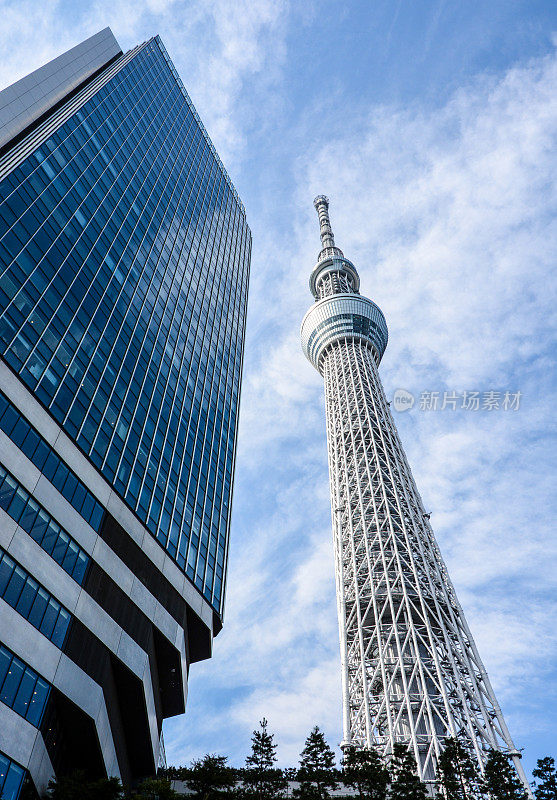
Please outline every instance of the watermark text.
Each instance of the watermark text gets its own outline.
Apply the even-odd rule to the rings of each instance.
[[[500,391],[496,390],[480,391],[473,390],[459,391],[420,391],[418,398],[412,393],[405,389],[397,389],[393,396],[393,408],[398,412],[408,411],[415,406],[423,411],[455,411],[459,409],[470,411],[519,411],[522,395],[521,391]]]

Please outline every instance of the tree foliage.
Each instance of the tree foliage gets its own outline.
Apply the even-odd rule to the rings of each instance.
[[[457,739],[447,738],[445,748],[438,761],[438,778],[443,797],[447,800],[478,800],[481,793],[481,781],[477,768],[468,752]]]
[[[534,792],[536,800],[557,800],[557,772],[555,764],[555,760],[551,757],[545,757],[537,761],[537,765],[532,774],[536,780]]]
[[[123,800],[123,789],[119,779],[115,777],[94,780],[90,780],[86,773],[82,771],[76,771],[68,775],[61,776],[49,782],[46,795],[47,800]]]
[[[136,792],[132,794],[130,800],[177,800],[182,796],[172,789],[170,779],[163,777],[145,779],[139,786]]]
[[[184,776],[185,783],[192,792],[197,800],[217,800],[227,795],[234,788],[236,781],[236,771],[227,764],[227,757],[214,754],[206,754],[203,759],[193,761],[191,769]]]
[[[528,794],[522,783],[519,779],[513,764],[511,762],[510,757],[496,750],[490,750],[486,764],[483,786],[485,792],[491,800],[528,800]]]
[[[307,738],[301,754],[300,765],[297,776],[300,783],[299,788],[294,790],[294,796],[303,800],[327,800],[330,796],[330,791],[337,788],[338,784],[337,773],[335,766],[335,757],[318,726],[315,726]]]
[[[340,782],[356,791],[357,800],[425,800],[428,796],[426,785],[419,779],[417,767],[413,754],[405,745],[395,744],[390,762],[386,766],[375,750],[350,748],[345,751],[342,763],[342,775],[336,768],[334,754],[317,725],[310,733],[300,757],[299,768],[277,769],[277,748],[273,734],[269,734],[267,720],[262,718],[259,729],[253,731],[251,749],[243,769],[229,767],[227,757],[211,754],[192,762],[191,767],[170,767],[147,779],[137,788],[124,790],[118,778],[93,779],[81,770],[50,781],[44,800],[174,800],[182,796],[172,789],[171,780],[183,780],[192,794],[189,800],[282,800],[289,781],[297,780],[300,784],[293,792],[295,800],[328,800]],[[473,757],[457,739],[447,739],[438,762],[438,800],[528,800],[529,793],[520,780],[510,757],[496,750],[490,751],[482,778]],[[557,800],[557,771],[554,758],[548,756],[539,760],[533,770],[535,800]]]
[[[272,735],[267,730],[268,722],[264,717],[260,722],[260,730],[253,730],[251,753],[246,757],[245,768],[242,775],[242,788],[241,793],[246,800],[274,800],[279,797],[286,787],[287,783],[282,771],[274,767],[277,760],[276,752],[277,746]]]
[[[357,790],[359,800],[385,800],[390,779],[389,773],[376,751],[367,749],[358,749],[351,747],[345,751],[343,762],[343,783]]]
[[[391,800],[426,800],[426,787],[418,777],[416,761],[406,745],[395,743],[393,750],[393,755],[390,763],[391,785],[389,796]]]

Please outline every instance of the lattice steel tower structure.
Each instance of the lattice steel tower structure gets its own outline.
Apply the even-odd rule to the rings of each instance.
[[[335,245],[328,214],[328,198],[319,195],[314,202],[319,218],[322,248],[310,279],[310,288],[316,300],[302,322],[302,346],[306,356],[324,378],[329,466],[342,677],[344,746],[372,746],[388,758],[395,742],[408,744],[415,756],[422,780],[435,782],[437,759],[447,737],[457,737],[483,770],[488,749],[495,748],[511,755],[521,780],[530,792],[526,776],[444,564],[407,461],[377,371],[389,336],[385,319],[377,305],[359,294],[360,279],[354,266]]]

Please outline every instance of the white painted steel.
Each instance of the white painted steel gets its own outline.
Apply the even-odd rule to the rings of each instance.
[[[323,374],[323,356],[329,344],[346,335],[352,338],[361,338],[374,348],[376,359],[380,360],[386,348],[388,335],[385,319],[381,311],[375,303],[359,295],[343,291],[328,295],[316,302],[305,315],[301,330],[302,348],[309,361]],[[366,321],[368,332],[361,332],[362,321]]]
[[[377,338],[350,331],[347,320],[335,333],[332,326],[322,325],[327,311],[338,314],[335,304],[348,302],[345,284],[340,295],[330,299],[329,272],[315,283],[319,299],[303,320],[302,337],[304,353],[324,377],[328,450],[342,677],[344,734],[343,745],[374,747],[388,759],[396,742],[407,744],[414,753],[422,780],[435,783],[438,757],[448,736],[460,740],[482,770],[490,747],[511,755],[519,776],[532,796],[518,753],[514,745],[447,572],[400,441],[377,370],[383,351],[377,348]],[[335,247],[327,211],[327,200],[321,196],[315,199],[326,247]],[[374,304],[353,292],[352,303],[379,311]],[[328,333],[319,348],[310,344],[323,336],[322,330]]]

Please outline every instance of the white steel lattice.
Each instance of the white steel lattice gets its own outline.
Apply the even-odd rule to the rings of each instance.
[[[328,218],[328,200],[320,195],[315,202],[319,214],[323,247],[310,284],[318,302],[307,314],[302,325],[302,344],[307,355],[324,377],[343,695],[344,745],[374,746],[387,758],[396,742],[406,743],[413,750],[422,779],[435,782],[437,759],[448,736],[458,737],[483,770],[488,749],[495,748],[512,755],[518,773],[530,793],[524,771],[448,575],[402,447],[377,370],[388,337],[383,315],[371,301],[357,307],[358,313],[339,313],[339,300],[358,293],[359,282],[353,266],[335,246]]]

